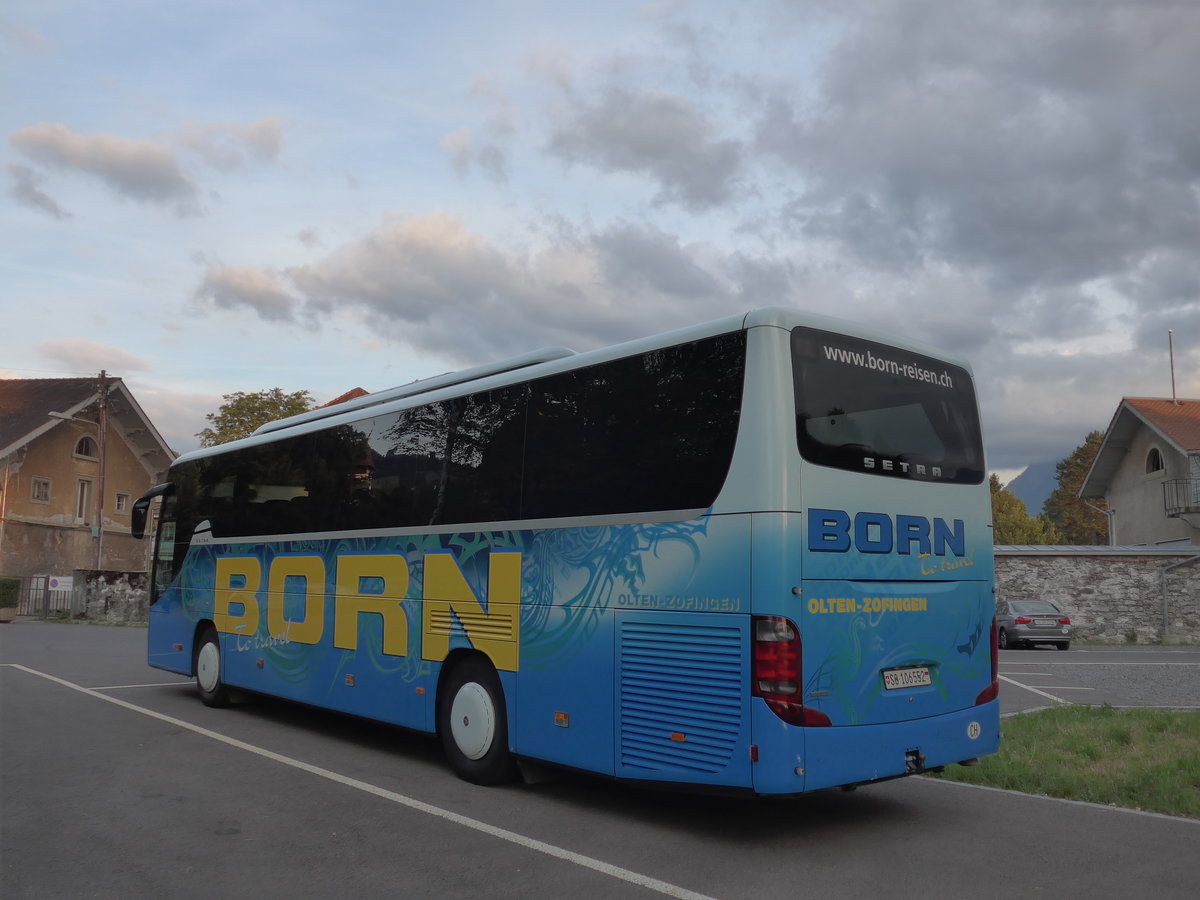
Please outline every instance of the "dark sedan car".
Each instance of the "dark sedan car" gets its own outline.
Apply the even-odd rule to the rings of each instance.
[[[1060,650],[1068,650],[1072,635],[1071,620],[1051,602],[1044,600],[1012,600],[998,602],[997,609],[998,646],[1002,649],[1014,648],[1024,645],[1053,644]]]

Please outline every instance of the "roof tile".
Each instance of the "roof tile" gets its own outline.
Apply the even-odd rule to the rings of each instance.
[[[1176,401],[1157,398],[1127,398],[1123,401],[1141,416],[1187,452],[1200,452],[1200,399],[1180,399]]]
[[[84,378],[25,379],[0,379],[0,447],[4,447],[24,437],[46,423],[50,411],[63,412],[77,405],[98,391],[97,379]]]

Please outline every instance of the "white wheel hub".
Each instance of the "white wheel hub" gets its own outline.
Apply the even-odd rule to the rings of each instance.
[[[482,758],[491,748],[494,739],[496,712],[490,696],[484,687],[473,681],[462,686],[454,696],[450,714],[451,731],[455,744],[465,757],[474,760]]]
[[[214,642],[207,642],[201,648],[198,654],[196,668],[197,683],[204,692],[210,693],[216,690],[219,684],[220,667],[219,648]]]

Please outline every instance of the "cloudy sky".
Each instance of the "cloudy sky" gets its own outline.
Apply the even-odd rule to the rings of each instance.
[[[1105,428],[1121,396],[1170,396],[1167,329],[1173,329],[1179,395],[1200,396],[1200,3],[1190,0],[777,0],[572,3],[544,0],[412,2],[187,0],[7,0],[0,12],[0,124],[5,202],[0,203],[0,376],[48,377],[108,371],[124,378],[175,450],[189,450],[223,394],[280,387],[326,400],[355,386],[375,390],[551,344],[586,349],[766,305],[784,304],[866,321],[969,358],[977,373],[991,468],[1006,471],[1068,453],[1090,429]]]

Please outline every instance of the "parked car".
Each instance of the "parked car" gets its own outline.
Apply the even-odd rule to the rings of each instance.
[[[1001,601],[997,605],[998,646],[1002,649],[1014,648],[1024,645],[1053,644],[1060,650],[1068,650],[1072,635],[1072,626],[1069,618],[1051,602],[1041,599]]]

